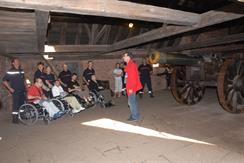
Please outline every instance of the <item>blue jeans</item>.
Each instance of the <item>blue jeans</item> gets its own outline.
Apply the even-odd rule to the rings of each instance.
[[[131,113],[131,118],[138,120],[139,118],[139,114],[138,107],[136,99],[136,93],[132,93],[129,97],[128,95],[128,103]]]

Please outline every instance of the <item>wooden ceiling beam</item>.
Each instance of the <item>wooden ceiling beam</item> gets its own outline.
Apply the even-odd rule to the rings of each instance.
[[[44,51],[47,53],[77,53],[75,52],[79,53],[94,52],[103,52],[107,51],[109,46],[107,45],[49,45],[49,47],[50,51]]]
[[[88,15],[110,17],[121,18],[126,19],[139,20],[153,22],[162,22],[160,23],[166,22],[170,24],[185,25],[193,25],[198,23],[200,19],[199,14],[191,13],[183,11],[149,5],[145,5],[136,3],[122,1],[108,0],[99,1],[97,0],[91,0],[87,1],[81,0],[69,1],[71,0],[56,0],[52,1],[48,0],[15,0],[0,0],[0,6],[2,7],[23,9],[42,10],[46,10],[52,12],[68,13],[84,15]]]
[[[96,59],[100,58],[101,59],[117,58],[121,59],[122,54],[126,52],[128,50],[122,50],[118,51],[112,52],[105,53],[107,52],[100,52],[78,53],[50,53],[49,56],[51,56],[55,58],[61,58],[72,59],[77,58],[82,59],[86,58],[87,59],[92,59],[92,58]],[[149,52],[145,49],[129,49],[135,56],[136,58],[145,57],[148,53]]]
[[[185,50],[189,50],[202,48],[206,47],[217,46],[221,45],[234,43],[244,41],[244,33],[238,33],[240,34],[235,34],[222,37],[212,38],[209,39],[205,41],[201,41],[193,42],[192,43],[169,47],[161,48],[160,51],[167,52],[177,52]]]
[[[119,50],[121,49],[133,47],[142,44],[161,39],[188,32],[189,32],[200,29],[217,24],[233,20],[244,17],[244,11],[243,6],[238,5],[234,4],[235,5],[229,5],[225,7],[218,10],[211,11],[201,14],[201,21],[196,25],[190,27],[180,26],[164,26],[160,28],[156,29],[150,31],[137,36],[132,37],[128,39],[123,40],[113,44],[113,45],[110,50],[113,51]]]
[[[204,48],[189,50],[182,51],[182,53],[192,55],[210,54],[217,53],[228,52],[240,50],[244,50],[244,45],[243,43],[241,44],[231,44],[223,46],[224,45],[220,46],[208,47]]]

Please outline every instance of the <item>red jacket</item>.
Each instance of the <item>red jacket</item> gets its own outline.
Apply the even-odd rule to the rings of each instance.
[[[132,94],[128,92],[130,91],[128,90],[132,90],[132,93],[135,93],[142,88],[142,87],[139,76],[137,64],[135,63],[131,60],[127,63],[127,66],[125,67],[125,71],[127,74],[126,83],[126,87],[127,95],[129,96]]]

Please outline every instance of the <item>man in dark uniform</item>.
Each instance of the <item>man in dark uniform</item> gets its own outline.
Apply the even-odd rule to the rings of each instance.
[[[11,68],[8,70],[3,78],[3,84],[8,90],[12,95],[13,100],[12,111],[12,118],[13,116],[12,122],[14,123],[18,123],[18,110],[21,105],[24,104],[25,100],[25,89],[26,91],[25,80],[24,71],[20,68],[21,66],[19,59],[15,58],[11,60],[12,68]]]
[[[142,63],[139,67],[138,69],[140,74],[140,80],[142,85],[142,89],[139,92],[140,97],[142,97],[144,92],[144,87],[146,83],[147,86],[149,95],[151,96],[149,97],[155,97],[153,96],[152,87],[151,80],[151,76],[150,76],[152,72],[152,66],[147,63],[147,59],[145,56],[142,61]]]
[[[88,67],[84,70],[83,75],[83,81],[85,82],[89,89],[89,84],[91,81],[92,74],[93,75],[95,75],[95,70],[93,69],[93,65],[92,61],[88,61]]]
[[[68,70],[68,68],[67,64],[64,64],[63,67],[63,71],[59,73],[58,79],[59,77],[62,86],[65,91],[69,91],[68,90],[67,86],[68,84],[71,80],[71,78],[72,74],[70,70]]]
[[[44,63],[40,62],[37,64],[37,69],[34,75],[34,80],[35,82],[37,78],[43,79],[42,80],[44,84],[45,82],[45,77],[46,75],[44,71]]]

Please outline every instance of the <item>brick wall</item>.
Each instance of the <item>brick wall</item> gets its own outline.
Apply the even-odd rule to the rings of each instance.
[[[117,59],[110,59],[106,60],[92,60],[94,63],[94,68],[96,72],[96,75],[97,79],[102,80],[109,80],[110,84],[110,87],[113,91],[114,87],[114,79],[112,73],[113,70],[117,62],[121,62],[121,60]],[[22,68],[24,69],[26,78],[28,78],[33,83],[34,73],[36,71],[36,67],[37,63],[41,60],[33,59],[20,59],[22,64]],[[83,71],[87,66],[87,64],[88,60],[84,60],[78,61],[76,60],[72,61],[57,61],[53,60],[55,61],[51,61],[54,66],[58,71],[62,71],[62,64],[66,63],[69,64],[75,64],[77,67],[78,65],[77,69],[80,74],[77,75],[81,76]],[[153,72],[152,79],[153,90],[157,90],[164,89],[165,87],[165,81],[163,77],[160,77],[156,76],[156,74],[163,71],[161,68],[154,68]],[[7,103],[4,102],[4,107],[2,107],[6,110],[11,110],[11,108],[5,106],[11,106],[11,97],[3,87],[1,86],[0,94],[1,98],[1,101],[5,101],[5,99],[7,99]],[[0,67],[1,67],[0,72],[1,78],[2,80],[2,76],[9,67],[9,60],[4,57],[0,56],[1,60]],[[141,62],[141,60],[137,60],[138,66]]]

